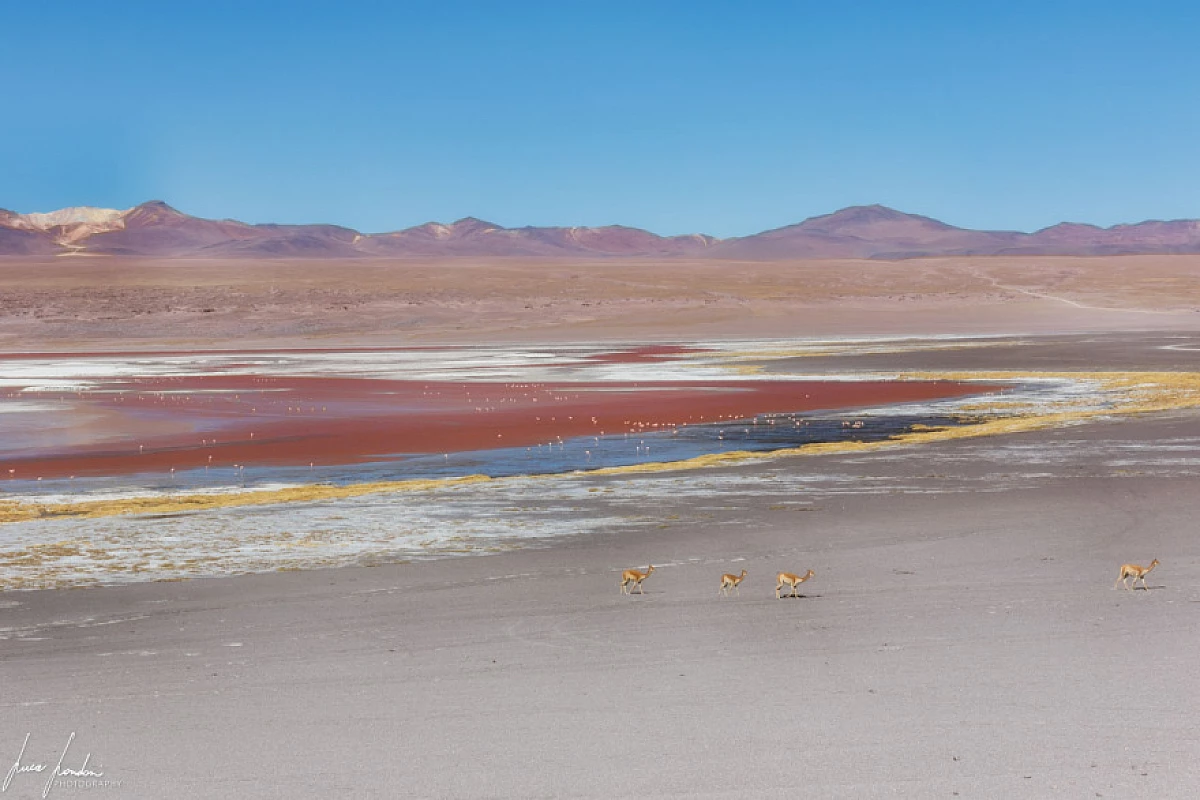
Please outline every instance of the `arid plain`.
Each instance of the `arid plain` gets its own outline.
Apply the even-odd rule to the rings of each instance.
[[[0,260],[0,352],[58,354],[216,349],[595,343],[797,342],[751,364],[756,371],[840,379],[896,373],[1036,381],[1041,376],[1127,375],[1125,386],[1161,385],[1162,403],[1129,402],[990,435],[927,439],[708,467],[572,476],[569,490],[500,484],[466,513],[549,508],[587,533],[545,536],[525,547],[474,557],[0,594],[0,703],[5,711],[0,766],[56,761],[74,732],[65,765],[105,772],[112,796],[735,797],[813,794],[828,797],[1190,797],[1200,786],[1200,680],[1200,570],[1194,538],[1200,506],[1200,416],[1193,383],[1200,370],[1200,256],[1062,257],[1058,256],[766,262],[672,259],[540,259],[165,261],[90,256]],[[1113,589],[1120,564],[1161,559],[1143,591]],[[775,574],[816,570],[795,599],[775,600]],[[619,594],[621,570],[652,565],[644,596]],[[18,797],[40,795],[47,774],[16,773],[8,790]],[[749,571],[737,596],[717,596],[721,573]],[[454,502],[416,493],[410,503]]]
[[[803,337],[824,335],[1049,332],[1076,330],[1190,329],[1200,324],[1200,255],[1111,257],[1028,256],[954,257],[892,261],[873,260],[721,261],[694,259],[601,258],[583,259],[477,258],[380,260],[269,259],[256,262],[191,259],[132,259],[98,256],[0,260],[0,345],[6,353],[44,350],[168,348],[181,346],[311,346],[349,344],[473,343],[483,341],[670,341],[718,337]]]

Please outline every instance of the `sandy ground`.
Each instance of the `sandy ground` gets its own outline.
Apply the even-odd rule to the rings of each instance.
[[[1200,256],[1141,256],[1133,257],[973,257],[879,261],[726,262],[706,260],[599,259],[571,261],[544,259],[477,260],[221,261],[111,258],[0,259],[0,351],[157,348],[205,345],[249,346],[270,345],[406,344],[439,342],[664,341],[693,338],[913,333],[987,333],[1189,329],[1200,324]]]
[[[71,732],[77,734],[63,765],[77,767],[90,752],[90,768],[122,783],[97,797],[777,797],[1191,797],[1200,789],[1200,678],[1200,570],[1194,531],[1200,508],[1200,417],[1174,414],[981,440],[964,440],[868,454],[798,458],[704,474],[770,482],[774,471],[855,477],[864,489],[805,494],[769,506],[749,490],[659,496],[658,526],[606,531],[515,553],[404,565],[1,595],[0,768],[9,768],[30,733],[22,763],[56,762]],[[1048,370],[1126,358],[1194,370],[1194,355],[1100,337],[1060,337],[1021,347],[905,356],[982,369],[1026,355]],[[1144,592],[1112,590],[1119,563],[1162,560]],[[800,599],[775,600],[773,574],[817,570]],[[618,594],[620,570],[657,564],[643,597]],[[8,792],[20,798],[40,793],[46,774],[16,774]],[[719,575],[748,569],[740,597],[717,597]],[[650,477],[595,477],[598,490],[630,491]]]

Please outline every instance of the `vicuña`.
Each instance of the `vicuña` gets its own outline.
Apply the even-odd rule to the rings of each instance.
[[[625,570],[622,574],[621,589],[624,594],[632,594],[632,589],[637,588],[639,593],[645,594],[641,584],[655,569],[654,565],[650,565],[645,573],[634,569]]]
[[[722,575],[719,594],[727,595],[735,589],[740,596],[740,584],[748,573],[744,568],[739,575],[735,575],[727,573]]]
[[[790,573],[782,572],[778,573],[776,592],[777,599],[781,599],[780,591],[784,585],[790,585],[792,590],[790,597],[797,597],[797,586],[815,576],[814,570],[810,569],[802,576]]]
[[[1127,582],[1128,578],[1133,577],[1133,588],[1135,588],[1139,579],[1142,581],[1144,590],[1148,590],[1146,583],[1145,576],[1156,567],[1160,562],[1156,558],[1146,567],[1134,564],[1123,564],[1120,568],[1120,572],[1119,577],[1113,588],[1116,589],[1118,585],[1123,585],[1127,590],[1132,589]]]

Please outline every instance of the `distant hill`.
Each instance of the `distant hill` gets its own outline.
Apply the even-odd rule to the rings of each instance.
[[[966,229],[878,205],[853,207],[749,236],[722,240],[700,234],[666,237],[626,226],[508,228],[471,217],[448,224],[432,222],[392,233],[368,234],[333,225],[253,225],[231,220],[211,220],[187,215],[158,200],[124,210],[75,207],[47,213],[21,214],[0,209],[0,255],[45,255],[74,253],[161,257],[268,258],[591,256],[713,257],[750,260],[817,258],[899,259],[926,256],[1026,254],[1114,255],[1123,254],[1200,253],[1200,220],[1150,221],[1104,228],[1065,222],[1033,233]]]
[[[977,231],[958,228],[927,217],[903,213],[883,206],[874,205],[847,208],[828,215],[811,218],[798,224],[723,242],[714,249],[714,254],[735,258],[768,259],[815,257],[875,258],[894,258],[961,253],[1001,252],[1025,234],[1010,232]]]
[[[593,228],[535,227],[509,228],[468,217],[448,225],[430,223],[398,232],[364,236],[358,242],[359,250],[375,255],[395,255],[552,256],[557,255],[679,255],[702,251],[717,240],[704,236],[661,237],[643,230],[621,226],[610,226]]]

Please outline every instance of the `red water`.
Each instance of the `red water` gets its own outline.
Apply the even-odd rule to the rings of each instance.
[[[352,378],[214,376],[124,379],[104,384],[113,394],[65,394],[70,410],[58,412],[100,420],[107,441],[93,441],[66,449],[39,452],[0,462],[0,479],[124,474],[212,467],[352,464],[380,460],[404,453],[436,453],[531,445],[586,435],[633,433],[695,423],[752,417],[758,414],[849,408],[955,397],[989,391],[993,388],[947,382],[843,381],[767,381],[628,383],[485,383],[407,381]],[[670,357],[671,348],[648,348],[609,355],[610,360]]]

